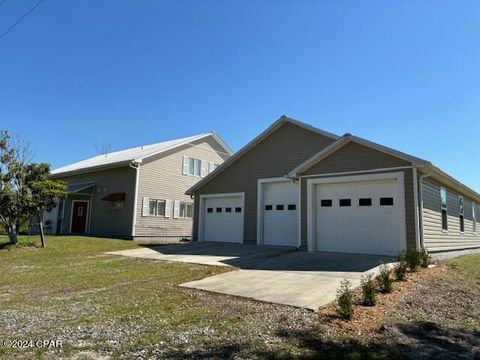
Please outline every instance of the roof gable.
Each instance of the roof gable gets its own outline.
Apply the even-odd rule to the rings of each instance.
[[[211,137],[217,141],[227,154],[231,155],[232,151],[220,138],[216,133],[212,133],[201,134],[193,136],[166,141],[154,144],[137,147],[96,156],[58,168],[52,171],[52,176],[57,176],[92,170],[107,168],[129,164],[133,162],[140,163],[145,159],[158,155],[186,144],[206,138]]]
[[[424,166],[431,164],[428,161],[418,158],[409,155],[398,151],[369,141],[349,134],[348,133],[331,145],[313,156],[309,159],[288,173],[290,177],[297,177],[306,172],[320,162],[325,161],[332,156],[348,145],[356,144],[370,150],[365,153],[369,156],[373,154],[372,150],[401,161],[388,161],[384,158],[376,157],[372,157],[371,161],[375,162],[377,159],[377,163],[381,168],[383,164],[386,168],[388,162],[395,166],[409,165]]]
[[[298,130],[298,127],[311,133],[318,134],[332,142],[337,140],[338,136],[315,128],[303,123],[285,116],[283,116],[275,122],[268,128],[253,140],[245,146],[230,158],[228,159],[222,164],[212,173],[200,181],[186,192],[188,194],[193,194],[198,189],[204,186],[226,170],[227,169],[241,159],[252,150],[265,143],[265,142],[271,135],[275,133],[285,125],[288,124],[294,125]],[[288,168],[285,173],[288,171]]]

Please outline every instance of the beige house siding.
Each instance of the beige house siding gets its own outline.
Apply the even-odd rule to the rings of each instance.
[[[96,182],[91,196],[77,194],[69,196],[65,201],[61,233],[68,234],[70,230],[72,200],[90,200],[89,208],[90,228],[89,234],[100,236],[130,237],[132,226],[135,185],[135,170],[127,166],[106,170],[58,178],[70,184],[88,182]],[[109,194],[123,192],[127,195],[123,209],[116,209],[112,208],[110,203],[101,199]]]
[[[164,238],[176,237],[174,238],[190,237],[192,233],[192,219],[182,218],[173,219],[173,208],[169,218],[160,217],[142,216],[143,198],[165,199],[189,202],[193,202],[192,198],[185,194],[186,190],[198,182],[202,177],[183,175],[183,155],[219,164],[229,157],[224,150],[212,137],[203,139],[162,154],[144,161],[140,166],[140,171],[136,209],[136,215],[135,238],[149,237]]]
[[[263,178],[282,177],[297,166],[332,143],[333,139],[291,123],[286,123],[238,159],[235,163],[228,167],[221,173],[195,192],[194,225],[194,240],[198,240],[199,194],[213,194],[239,192],[245,192],[244,229],[244,242],[256,244],[257,212],[257,180]]]
[[[318,175],[321,177],[330,174],[343,173],[372,170],[372,173],[381,173],[373,171],[376,169],[381,169],[411,166],[411,164],[406,161],[356,143],[349,143],[328,157],[313,165],[302,174],[302,176],[310,176]],[[413,169],[404,169],[405,199],[406,231],[407,246],[416,246],[416,234],[415,213]],[[307,247],[307,178],[301,177],[301,241],[303,249]]]
[[[424,179],[422,183],[423,203],[423,213],[422,211],[423,222],[424,246],[431,251],[443,251],[465,249],[469,248],[480,247],[480,223],[478,222],[480,215],[480,207],[476,203],[477,231],[474,235],[474,229],[472,211],[472,201],[464,196],[464,219],[465,229],[464,233],[460,233],[459,204],[459,194],[449,188],[429,179]],[[447,190],[448,232],[442,231],[441,203],[440,191],[441,186]]]

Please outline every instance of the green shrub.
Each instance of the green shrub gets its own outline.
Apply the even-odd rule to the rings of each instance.
[[[377,281],[383,293],[390,293],[392,290],[393,284],[393,280],[391,275],[392,271],[387,265],[383,264],[380,267],[380,271],[378,276],[377,277]]]
[[[373,274],[370,273],[363,276],[362,275],[361,284],[363,299],[363,305],[368,306],[374,306],[376,303],[376,295],[375,282],[373,278]]]
[[[416,272],[418,268],[421,264],[421,259],[420,252],[415,249],[416,248],[409,247],[405,253],[405,260],[411,272]]]
[[[340,287],[337,291],[337,296],[339,308],[339,311],[342,317],[347,320],[351,320],[353,316],[354,312],[353,305],[353,294],[351,288],[351,284],[348,279],[344,279],[341,283]]]
[[[428,268],[432,261],[431,257],[428,253],[426,249],[422,249],[419,253],[420,261],[420,267],[423,268]]]
[[[401,252],[396,258],[396,263],[393,269],[394,274],[397,281],[403,281],[405,278],[408,266],[408,265],[405,259],[405,252]]]

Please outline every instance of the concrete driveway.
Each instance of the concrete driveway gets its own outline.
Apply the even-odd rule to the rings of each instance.
[[[348,278],[354,287],[359,286],[362,275],[368,272],[378,272],[379,261],[391,262],[391,258],[378,256],[315,252],[311,253],[296,250],[292,248],[218,243],[196,243],[110,252],[110,254],[170,261],[186,262],[210,265],[235,267],[237,270],[195,281],[184,283],[181,287],[190,288],[250,298],[263,301],[288,305],[315,310],[320,306],[330,302],[335,299],[337,290],[342,280]]]

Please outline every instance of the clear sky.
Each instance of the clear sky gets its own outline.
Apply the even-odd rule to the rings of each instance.
[[[108,143],[115,150],[214,130],[236,151],[284,114],[325,130],[339,134],[348,132],[429,160],[476,190],[480,191],[480,1],[410,1],[262,0],[238,1],[84,0],[78,1],[46,0],[0,41],[0,127],[21,135],[32,143],[38,161],[47,161],[56,167],[97,154],[94,146]],[[38,0],[7,0],[0,8],[0,33],[7,29]]]

